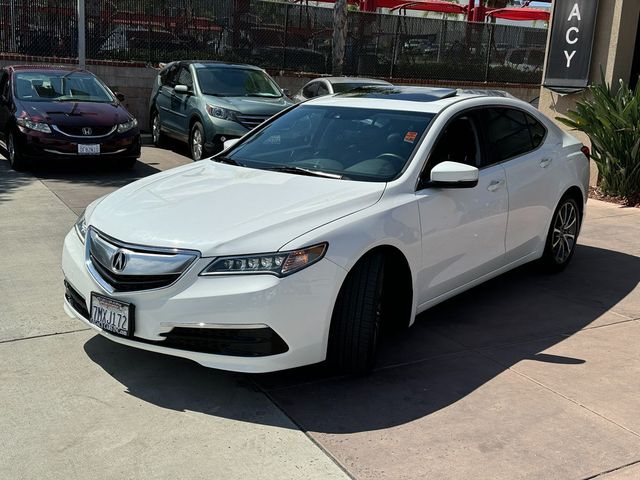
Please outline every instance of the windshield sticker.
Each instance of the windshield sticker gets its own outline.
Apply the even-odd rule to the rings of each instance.
[[[410,143],[414,143],[417,137],[418,133],[416,132],[407,132],[404,138],[404,141]]]

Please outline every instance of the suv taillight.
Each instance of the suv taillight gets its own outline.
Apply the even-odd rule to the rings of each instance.
[[[585,146],[584,145],[581,149],[582,153],[589,159],[591,158],[591,153],[589,147]]]

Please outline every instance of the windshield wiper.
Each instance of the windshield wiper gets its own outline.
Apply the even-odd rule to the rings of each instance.
[[[337,179],[343,179],[348,178],[342,175],[330,173],[316,170],[308,169],[302,167],[296,166],[286,166],[282,165],[284,166],[280,166],[264,169],[266,170],[279,172],[296,174],[319,177]]]
[[[281,98],[281,94],[280,96],[272,94],[250,93],[245,94],[246,97],[251,97],[270,98]]]
[[[211,159],[216,162],[220,163],[238,166],[245,166],[245,165],[229,157],[221,156],[223,157],[215,157]]]

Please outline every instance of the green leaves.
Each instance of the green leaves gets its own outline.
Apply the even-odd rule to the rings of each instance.
[[[592,143],[592,157],[598,167],[601,181],[600,188],[605,194],[617,196],[628,197],[640,192],[640,83],[633,92],[624,82],[620,81],[620,86],[616,91],[607,85],[603,76],[602,84],[590,87],[591,98],[577,102],[575,110],[569,111],[566,118],[557,118],[557,120],[573,129],[581,131],[588,135]]]

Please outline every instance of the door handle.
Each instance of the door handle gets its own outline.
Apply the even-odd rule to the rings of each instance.
[[[545,159],[541,160],[540,165],[540,167],[545,168],[546,168],[552,163],[552,159],[546,158],[548,159]]]
[[[494,180],[488,185],[487,189],[488,191],[493,192],[497,190],[504,184],[504,180]]]

